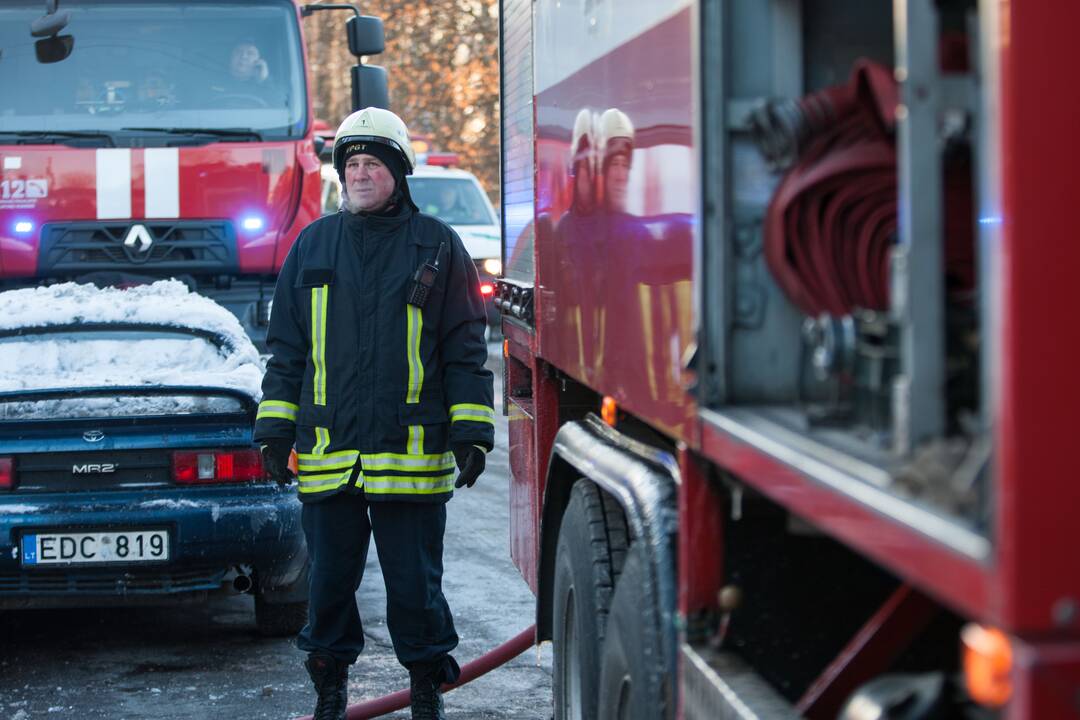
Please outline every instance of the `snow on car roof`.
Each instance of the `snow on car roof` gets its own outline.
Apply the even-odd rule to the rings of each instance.
[[[262,365],[258,352],[233,314],[210,299],[192,292],[182,283],[173,279],[122,289],[72,283],[0,292],[0,331],[82,325],[140,325],[161,326],[161,333],[59,332],[0,338],[0,392],[48,388],[139,385],[199,386],[240,390],[257,401],[261,398]],[[143,414],[156,409],[145,398],[131,398],[128,405]],[[183,403],[162,400],[157,409],[164,412],[182,411]],[[224,345],[220,348],[190,331],[210,333],[221,338]],[[194,400],[187,405],[200,406]]]
[[[149,324],[204,330],[219,335],[239,352],[250,347],[252,353],[258,354],[236,317],[230,312],[207,297],[191,292],[185,284],[174,279],[126,288],[99,288],[91,284],[65,283],[42,287],[13,290],[0,293],[0,329],[11,329],[95,322]]]

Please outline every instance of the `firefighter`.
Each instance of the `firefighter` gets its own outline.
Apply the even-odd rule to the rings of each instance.
[[[485,310],[475,267],[457,234],[446,223],[417,211],[406,180],[416,162],[405,123],[390,111],[370,107],[347,116],[336,133],[332,158],[343,188],[343,210],[316,220],[299,235],[278,277],[267,341],[271,353],[254,431],[271,477],[288,484],[290,452],[295,444],[303,526],[311,559],[309,619],[296,644],[309,654],[305,663],[318,694],[316,719],[345,718],[348,668],[365,646],[355,595],[364,571],[370,536],[374,536],[387,591],[387,620],[396,656],[409,671],[413,718],[445,718],[439,685],[457,680],[459,667],[450,653],[459,641],[441,586],[446,504],[456,488],[475,484],[494,441],[493,377],[486,363]]]
[[[611,212],[625,212],[627,205],[627,191],[634,144],[634,127],[629,117],[622,111],[616,108],[610,108],[601,114],[598,122],[599,132],[600,175],[603,182],[604,207]]]

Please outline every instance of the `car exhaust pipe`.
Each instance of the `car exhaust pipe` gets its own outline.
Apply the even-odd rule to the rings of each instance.
[[[253,582],[250,575],[244,573],[240,573],[233,579],[233,587],[235,591],[242,594],[251,592],[253,586]]]

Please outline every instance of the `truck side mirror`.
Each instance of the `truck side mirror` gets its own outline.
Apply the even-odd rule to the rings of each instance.
[[[383,52],[385,48],[384,26],[381,18],[370,16],[354,16],[346,21],[349,49],[351,53],[356,57],[375,55]]]
[[[354,111],[368,107],[374,107],[389,109],[389,97],[387,73],[384,67],[371,65],[356,65],[351,68],[352,92],[352,107]]]

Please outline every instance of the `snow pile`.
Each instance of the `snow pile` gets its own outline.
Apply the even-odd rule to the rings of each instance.
[[[126,385],[149,386],[205,386],[238,390],[258,401],[261,397],[262,365],[257,351],[232,313],[209,299],[190,292],[184,284],[172,280],[126,289],[104,288],[72,283],[0,293],[0,330],[64,325],[125,323],[165,326],[160,330],[32,332],[0,339],[0,392],[30,389]],[[0,417],[93,417],[235,410],[238,406],[236,399],[173,395],[168,397],[130,396],[119,398],[88,398],[12,403],[0,407]],[[189,334],[191,329],[209,332],[222,338],[223,347],[219,348],[205,338]]]

